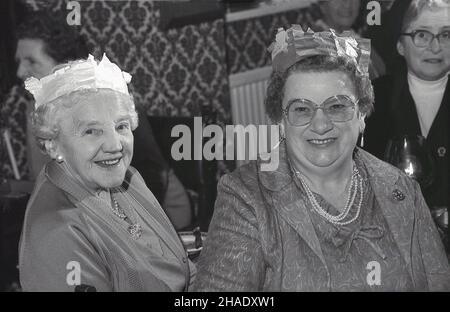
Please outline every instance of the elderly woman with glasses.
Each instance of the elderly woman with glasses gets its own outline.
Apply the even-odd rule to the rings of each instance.
[[[262,159],[252,162],[223,177],[218,187],[218,196],[206,243],[198,264],[198,274],[193,289],[209,291],[384,291],[407,290],[450,290],[450,270],[440,239],[417,184],[397,169],[356,147],[359,135],[364,129],[364,119],[372,110],[373,92],[368,76],[368,64],[370,49],[368,40],[349,37],[349,32],[338,36],[334,31],[317,33],[305,32],[297,25],[286,31],[280,30],[272,47],[273,73],[269,83],[266,104],[267,113],[273,122],[279,125],[282,141],[272,154],[278,153],[279,165],[275,171],[264,171]]]
[[[435,212],[447,210],[448,204],[448,192],[449,188],[448,179],[448,122],[450,99],[450,85],[448,81],[450,70],[450,0],[399,0],[394,3],[387,21],[388,35],[392,35],[392,45],[396,47],[396,60],[392,68],[393,74],[374,81],[375,101],[375,112],[367,121],[365,140],[365,148],[379,158],[383,158],[389,140],[397,136],[407,135],[424,137],[437,169],[432,185],[422,190],[428,206]]]
[[[91,56],[87,59],[65,64],[51,74],[40,79],[30,78],[25,81],[26,88],[34,95],[36,102],[32,118],[34,133],[40,148],[52,158],[39,175],[27,209],[21,237],[19,263],[20,281],[24,291],[187,291],[195,271],[174,228],[139,173],[130,164],[133,154],[133,131],[138,125],[137,114],[127,86],[131,79],[130,75],[122,71],[105,56],[99,63]]]

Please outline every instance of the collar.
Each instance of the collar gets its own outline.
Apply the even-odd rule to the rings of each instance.
[[[74,178],[64,170],[63,166],[54,160],[53,160],[46,164],[45,169],[45,175],[52,183],[65,192],[69,194],[79,202],[81,202],[87,198],[94,195],[87,189],[83,186]]]
[[[440,91],[443,93],[446,87],[448,80],[448,75],[446,75],[439,79],[434,81],[430,81],[424,80],[419,78],[411,72],[409,70],[407,76],[408,79],[408,83],[411,91],[417,90],[419,92],[436,92]]]
[[[75,178],[64,169],[63,165],[53,160],[45,165],[45,175],[49,181],[59,188],[70,195],[74,199],[78,202],[82,202],[89,199],[95,198],[109,203],[110,190],[101,190],[98,192],[93,193],[93,192],[81,184],[80,181]],[[128,189],[130,184],[133,183],[132,176],[135,169],[129,167],[125,175],[125,181],[128,181],[122,185],[123,188]]]

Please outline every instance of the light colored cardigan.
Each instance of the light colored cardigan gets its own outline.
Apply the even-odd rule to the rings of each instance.
[[[147,187],[139,173],[130,166],[124,179],[128,182],[128,188],[119,195],[132,204],[143,230],[143,236],[135,241],[126,230],[127,225],[113,214],[109,204],[89,192],[67,174],[56,161],[51,161],[44,168],[38,178],[35,189],[27,207],[20,245],[19,268],[21,285],[25,291],[74,291],[75,271],[74,260],[79,264],[82,284],[94,287],[98,291],[180,291],[187,290],[195,273],[195,268],[188,259],[182,244],[174,228],[153,195]]]

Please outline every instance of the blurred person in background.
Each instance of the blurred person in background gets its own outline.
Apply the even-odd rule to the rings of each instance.
[[[317,18],[311,27],[315,31],[327,31],[331,28],[340,33],[344,31],[351,31],[355,37],[365,37],[365,27],[360,27],[358,20],[365,18],[365,15],[361,14],[361,0],[328,0],[326,1],[320,0],[317,5],[313,5],[317,13],[315,14]],[[386,74],[386,68],[382,59],[372,46],[371,53],[371,63],[369,69],[370,78],[375,79]],[[363,25],[366,24],[364,20]]]

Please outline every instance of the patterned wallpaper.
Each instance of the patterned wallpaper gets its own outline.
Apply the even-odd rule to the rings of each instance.
[[[145,107],[149,115],[160,116],[203,116],[204,123],[216,123],[224,125],[231,122],[228,75],[269,65],[270,57],[267,48],[272,41],[277,29],[292,24],[300,24],[305,27],[312,24],[317,17],[317,10],[313,7],[224,24],[224,19],[163,31],[158,26],[161,19],[158,5],[150,1],[99,1],[81,1],[81,31],[86,37],[93,54],[98,58],[104,52],[124,70],[129,72],[134,76],[130,88],[137,104]],[[11,120],[14,152],[17,156],[21,173],[26,176],[26,160],[24,124],[25,119],[23,91],[16,87],[3,109]],[[54,11],[61,10],[66,11],[66,0],[56,1],[33,1],[35,8]],[[220,163],[221,171],[227,171],[233,165]],[[10,169],[4,167],[8,176],[12,178]]]
[[[26,143],[26,115],[27,103],[33,101],[32,95],[26,91],[22,86],[14,85],[5,98],[5,102],[1,103],[0,112],[0,118],[1,122],[0,129],[5,126],[10,132],[11,145],[16,159],[19,172],[21,178],[27,178],[29,173],[28,171]],[[10,179],[14,178],[13,170],[6,151],[6,145],[3,141],[3,135],[0,138],[0,160],[0,178],[6,178]]]
[[[270,46],[279,27],[288,27],[292,24],[300,24],[304,28],[313,23],[316,13],[314,8],[304,8],[302,9],[274,14],[251,19],[237,21],[227,24],[226,30],[227,61],[229,74],[233,74],[250,70],[270,65],[270,55],[267,49]]]
[[[300,9],[244,20],[233,22],[226,25],[227,64],[229,74],[233,74],[250,70],[270,65],[270,55],[267,49],[272,42],[279,27],[289,27],[293,24],[300,24],[305,29],[309,27],[316,29],[315,23],[323,16],[317,3],[312,3],[310,6]],[[361,0],[360,13],[353,26],[354,30],[360,34],[366,33],[368,29],[365,21],[368,11],[366,5],[370,0]],[[393,0],[385,0],[381,2],[381,11],[384,12],[391,6]]]
[[[204,110],[217,111],[218,118],[223,122],[230,120],[227,75],[226,70],[224,40],[224,21],[220,20],[162,32],[158,27],[160,16],[158,8],[154,3],[147,1],[82,1],[82,17],[81,24],[82,32],[88,39],[89,43],[98,58],[105,51],[113,62],[117,62],[119,66],[133,75],[131,88],[137,104],[146,106],[149,115],[170,116],[200,116]]]

